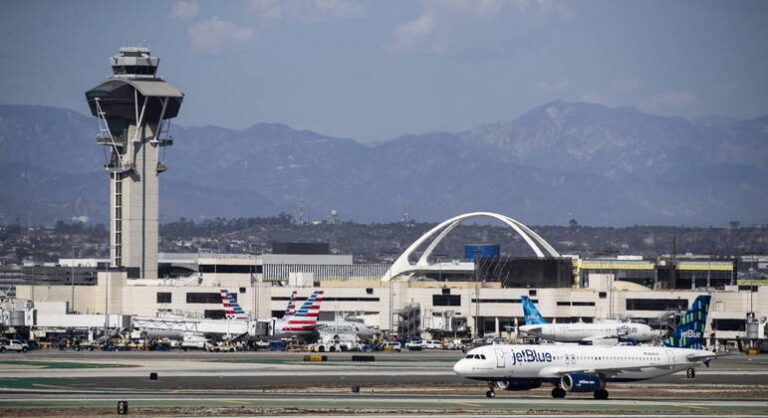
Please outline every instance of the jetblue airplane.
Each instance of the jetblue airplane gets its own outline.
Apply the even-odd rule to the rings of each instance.
[[[519,327],[519,331],[531,337],[537,337],[552,341],[590,343],[594,343],[606,339],[615,339],[637,341],[648,341],[658,336],[647,324],[614,322],[596,323],[550,324],[543,318],[531,299],[526,296],[521,297],[524,314],[525,325]]]
[[[551,393],[553,398],[564,398],[567,392],[593,392],[595,399],[608,399],[606,383],[645,380],[663,376],[705,364],[716,357],[715,353],[703,349],[705,325],[711,297],[703,294],[696,299],[673,333],[663,342],[663,346],[621,346],[543,345],[489,345],[476,348],[468,352],[465,357],[455,364],[453,369],[456,374],[469,379],[487,381],[489,386],[486,397],[495,397],[494,384],[502,389],[516,391],[528,390],[540,387],[545,382],[555,386]]]

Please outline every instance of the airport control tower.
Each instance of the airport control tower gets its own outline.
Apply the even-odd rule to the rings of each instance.
[[[120,49],[118,54],[110,58],[113,75],[103,82],[86,92],[86,98],[93,116],[99,119],[100,132],[96,143],[108,147],[108,160],[104,167],[110,177],[110,259],[113,266],[126,268],[129,278],[157,278],[159,174],[167,169],[158,157],[161,147],[172,145],[172,140],[168,134],[170,119],[177,116],[184,96],[181,91],[156,76],[159,58],[152,56],[148,48],[129,47]]]

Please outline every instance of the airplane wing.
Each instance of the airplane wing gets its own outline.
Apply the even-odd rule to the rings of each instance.
[[[712,352],[714,353],[703,354],[697,355],[693,354],[686,356],[686,360],[693,362],[700,362],[709,360],[714,359],[718,357],[716,353]]]
[[[542,327],[525,327],[527,328],[520,327],[520,331],[524,333],[528,333],[537,334],[542,332]]]
[[[592,336],[586,337],[580,340],[582,342],[588,342],[594,344],[600,342],[610,342],[618,345],[618,336],[602,335],[597,336]]]

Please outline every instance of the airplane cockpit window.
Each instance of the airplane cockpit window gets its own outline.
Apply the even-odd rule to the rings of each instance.
[[[465,359],[481,359],[485,360],[486,359],[485,355],[481,354],[469,354],[465,356]]]

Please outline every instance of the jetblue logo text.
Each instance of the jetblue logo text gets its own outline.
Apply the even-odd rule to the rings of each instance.
[[[519,363],[540,362],[552,362],[553,360],[552,354],[547,352],[541,353],[535,350],[531,349],[525,349],[527,350],[517,351],[518,352],[512,351],[511,353],[513,361],[513,366]]]
[[[689,338],[699,338],[701,337],[701,333],[690,329],[685,331],[681,332],[680,336],[682,337]]]

